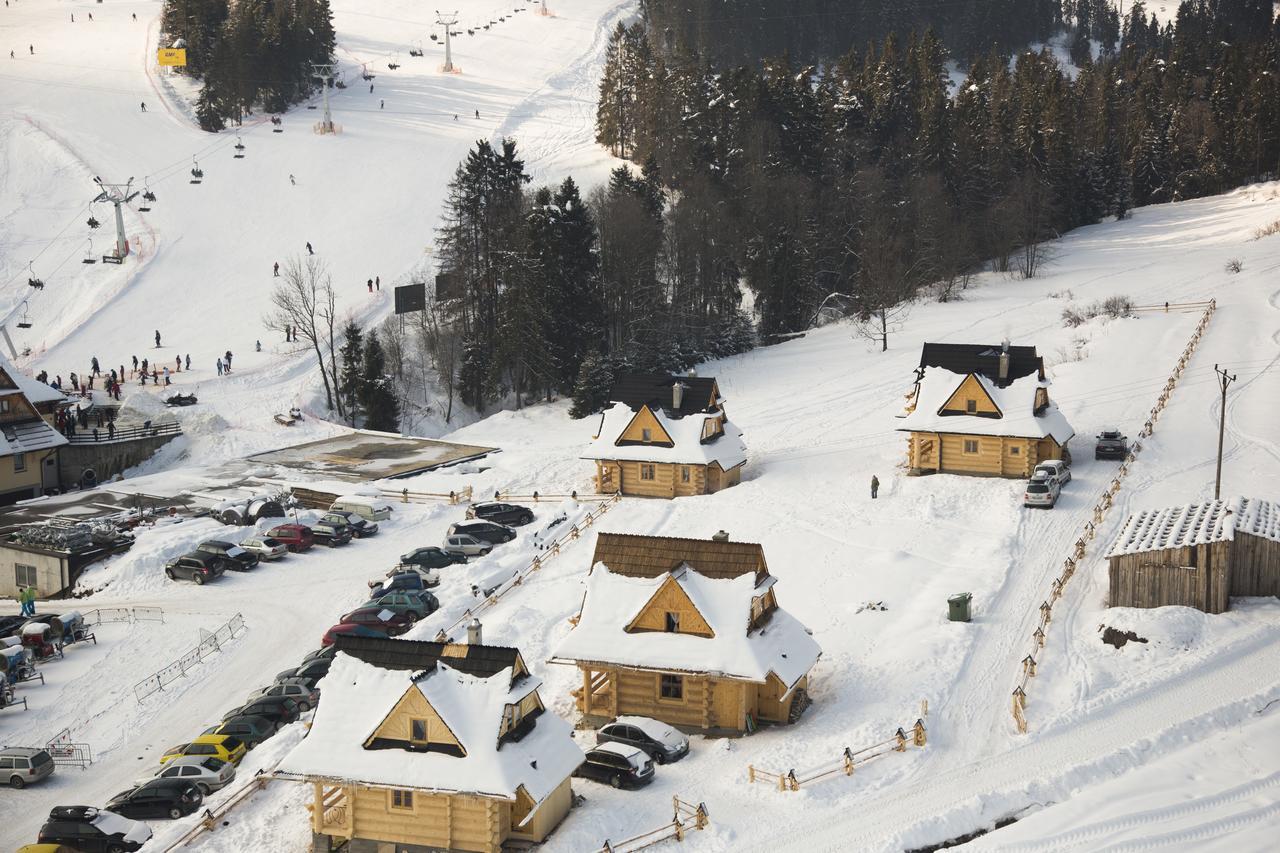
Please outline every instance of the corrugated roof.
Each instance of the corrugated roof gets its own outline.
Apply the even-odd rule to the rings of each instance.
[[[419,671],[433,670],[437,662],[442,661],[452,668],[474,676],[488,677],[510,668],[514,671],[519,652],[512,647],[365,637],[339,635],[337,639],[337,650],[381,669]]]
[[[687,415],[715,410],[717,403],[717,386],[714,377],[678,376],[665,374],[625,373],[616,377],[609,396],[610,401],[623,403],[635,410],[646,404],[652,409],[660,408],[679,415]],[[678,382],[685,386],[679,410],[673,408],[672,387]]]
[[[920,367],[939,367],[960,374],[976,373],[985,376],[993,381],[999,381],[999,357],[1003,348],[1002,344],[991,345],[932,343],[925,342],[922,348]],[[1009,364],[1007,383],[1035,373],[1043,378],[1043,359],[1037,355],[1035,346],[1008,346]]]
[[[1192,546],[1234,539],[1236,532],[1242,532],[1280,542],[1280,505],[1273,501],[1250,498],[1233,498],[1180,506],[1141,511],[1129,516],[1116,540],[1107,553],[1109,557]]]
[[[758,584],[768,573],[762,546],[754,543],[600,532],[591,564],[603,563],[612,573],[634,577],[653,578],[674,570],[686,563],[706,577],[719,579],[734,578],[749,573],[756,573]]]

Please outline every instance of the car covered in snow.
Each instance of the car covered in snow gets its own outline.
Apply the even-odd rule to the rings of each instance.
[[[306,525],[292,523],[279,525],[268,530],[264,536],[282,543],[290,552],[297,553],[308,550],[312,547],[314,540],[312,529]]]
[[[493,547],[492,543],[477,538],[468,534],[451,534],[446,537],[443,548],[450,553],[459,555],[465,558],[473,556],[484,556],[491,552]]]
[[[466,512],[466,518],[485,520],[516,528],[533,522],[535,516],[530,508],[518,505],[496,502],[487,502],[471,505]]]
[[[115,795],[106,804],[106,809],[129,818],[162,818],[179,819],[197,810],[203,802],[204,795],[193,780],[178,777],[153,779],[143,784]]]
[[[1095,460],[1111,459],[1116,460],[1123,460],[1128,455],[1127,437],[1116,428],[1102,430],[1096,437],[1097,441],[1095,448]]]
[[[352,535],[356,538],[363,538],[374,535],[379,531],[378,523],[369,521],[356,513],[348,512],[331,511],[322,516],[320,522],[333,524],[344,523],[351,529]]]
[[[1056,480],[1041,472],[1037,472],[1027,484],[1024,491],[1024,507],[1053,508],[1060,494],[1060,489]]]
[[[668,724],[648,717],[622,716],[601,727],[596,734],[598,744],[611,742],[639,748],[660,765],[677,761],[689,753],[689,738]]]
[[[326,516],[312,525],[311,529],[315,542],[332,548],[349,543],[353,537],[352,527],[339,518]]]
[[[199,586],[220,576],[226,571],[227,559],[205,552],[196,551],[173,559],[167,562],[164,571],[169,580],[190,579]]]
[[[250,536],[241,541],[240,547],[249,552],[256,555],[260,560],[270,561],[280,559],[288,553],[288,548],[284,542],[267,536]]]
[[[495,546],[516,539],[517,533],[513,528],[503,524],[482,520],[471,520],[456,523],[450,526],[447,531],[447,536],[467,535]]]
[[[584,762],[574,772],[575,776],[608,784],[615,788],[636,788],[645,786],[652,782],[655,774],[653,761],[645,752],[637,747],[614,742],[605,742],[587,751]]]
[[[394,511],[393,505],[384,498],[357,494],[339,496],[330,506],[329,511],[334,512],[353,513],[362,517],[368,521],[375,522],[389,519]]]
[[[1043,473],[1056,481],[1060,489],[1070,481],[1072,476],[1069,468],[1063,460],[1055,459],[1045,460],[1037,464],[1033,472],[1033,476],[1038,473]]]
[[[236,544],[225,540],[207,540],[197,545],[197,551],[224,558],[227,562],[227,567],[236,571],[247,571],[259,565],[259,557]]]
[[[149,777],[138,780],[135,784],[140,786],[156,778],[184,780],[195,784],[202,794],[207,795],[224,787],[234,780],[236,773],[235,766],[229,762],[210,756],[186,756],[172,761],[160,767]]]
[[[63,844],[83,853],[133,853],[141,848],[152,836],[152,831],[146,824],[107,810],[89,806],[58,806],[51,809],[48,819],[39,831],[38,839],[41,844]]]

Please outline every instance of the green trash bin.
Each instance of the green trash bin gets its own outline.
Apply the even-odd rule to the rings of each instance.
[[[971,607],[972,593],[962,593],[948,597],[948,601],[949,621],[967,622],[971,621]]]

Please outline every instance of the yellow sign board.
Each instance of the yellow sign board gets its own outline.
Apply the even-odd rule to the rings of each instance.
[[[182,67],[187,65],[185,48],[162,48],[157,51],[158,64],[161,66]]]

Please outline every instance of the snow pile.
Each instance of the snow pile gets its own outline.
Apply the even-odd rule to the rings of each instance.
[[[128,598],[139,594],[155,592],[174,582],[167,579],[163,570],[167,562],[192,551],[203,541],[210,539],[227,539],[237,542],[246,535],[248,528],[229,528],[210,518],[184,519],[176,523],[162,522],[154,529],[140,528],[135,531],[137,538],[130,550],[87,568],[76,583],[76,595],[109,590],[109,598]]]
[[[1051,437],[1061,446],[1076,434],[1052,399],[1040,414],[1035,413],[1036,391],[1049,385],[1032,374],[1000,388],[983,374],[971,374],[981,385],[999,411],[999,417],[957,414],[942,414],[941,410],[968,376],[940,368],[926,368],[916,396],[914,409],[903,418],[899,431],[911,431],[1030,438]]]

